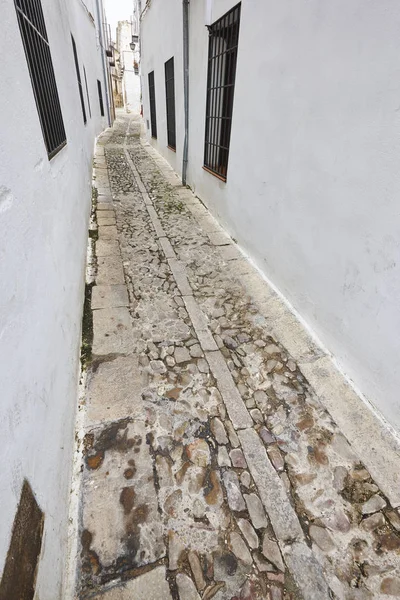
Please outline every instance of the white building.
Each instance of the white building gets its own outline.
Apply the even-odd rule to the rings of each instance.
[[[136,19],[132,16],[132,21],[118,21],[116,47],[119,54],[120,65],[123,75],[122,80],[124,105],[127,112],[140,113],[140,88],[139,65],[139,44],[136,42],[133,48],[133,37],[138,35],[138,24]]]
[[[189,3],[189,111],[187,183],[292,305],[362,393],[399,432],[400,428],[400,307],[400,211],[400,117],[397,85],[400,49],[400,6],[397,0],[366,3],[361,0],[276,2],[269,0],[243,0],[239,6],[235,0],[200,0]],[[184,130],[183,13],[181,0],[147,2],[142,15],[142,48],[141,65],[145,123],[149,140],[178,172],[182,173]],[[166,64],[173,57],[174,77],[169,85],[170,133],[167,129]],[[148,84],[154,92],[151,112]],[[205,147],[205,130],[209,144]]]
[[[108,125],[109,113],[102,0],[33,0],[29,2],[1,0],[1,46],[4,59],[1,66],[0,131],[0,373],[1,388],[0,419],[2,431],[0,503],[2,507],[0,526],[0,568],[3,573],[0,585],[0,599],[5,600],[33,598],[35,567],[38,562],[35,598],[42,600],[64,600],[63,579],[65,575],[68,511],[79,365],[79,354],[88,224],[91,202],[92,163],[95,137]],[[18,538],[27,553],[22,560]]]

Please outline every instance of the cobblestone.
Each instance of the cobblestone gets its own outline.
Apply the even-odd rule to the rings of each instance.
[[[182,187],[166,162],[141,139],[139,118],[119,116],[112,130],[100,141],[106,159],[95,160],[98,190],[106,192],[97,207],[99,239],[96,243],[97,269],[93,291],[94,359],[88,373],[86,398],[79,409],[85,411],[85,435],[82,445],[82,504],[80,530],[78,597],[128,598],[131,588],[137,598],[159,597],[183,600],[326,600],[333,598],[351,600],[400,595],[400,520],[397,507],[372,473],[373,469],[348,441],[324,405],[326,381],[315,389],[308,380],[320,362],[330,372],[325,358],[300,329],[276,295],[253,270],[230,238],[189,190]],[[285,318],[292,324],[289,332],[279,325]],[[336,387],[343,387],[332,374]]]

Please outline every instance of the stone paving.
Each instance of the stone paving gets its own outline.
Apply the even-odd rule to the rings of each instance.
[[[92,358],[87,367],[86,394],[79,409],[85,413],[79,535],[78,598],[168,600],[321,600],[331,598],[347,600],[400,597],[400,529],[398,472],[391,467],[399,457],[397,446],[298,323],[191,191],[182,187],[178,178],[156,151],[140,138],[140,119],[120,115],[114,126],[98,141],[93,178],[98,192],[94,207],[91,305],[93,324]],[[348,411],[355,406],[360,427],[355,428]]]

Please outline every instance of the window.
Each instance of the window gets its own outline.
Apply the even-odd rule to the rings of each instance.
[[[209,27],[209,44],[205,136],[204,167],[226,182],[232,117],[236,68],[240,15],[240,3]]]
[[[85,102],[83,98],[83,93],[81,77],[81,73],[79,69],[78,56],[78,54],[76,50],[76,46],[75,42],[74,37],[75,36],[71,35],[72,43],[72,47],[74,51],[74,55],[76,72],[76,76],[78,80],[79,95],[81,100],[82,111],[83,121],[86,126],[86,121],[87,121],[86,117]]]
[[[98,91],[100,110],[101,116],[104,116],[104,109],[102,93],[101,83],[98,79],[97,82]]]
[[[22,38],[31,79],[38,112],[44,139],[49,159],[53,158],[66,144],[66,137],[61,109],[55,77],[42,7],[39,0],[31,0],[27,3],[23,0],[15,0],[15,4]]]
[[[76,50],[76,46],[75,42],[74,37],[75,36],[71,35],[72,43],[72,47],[74,51],[74,55],[76,72],[76,76],[78,80],[79,95],[81,100],[82,111],[83,121],[85,125],[87,120],[86,117],[85,102],[83,98],[83,93],[81,77],[81,73],[79,69],[78,56],[78,54]]]
[[[154,70],[148,74],[149,95],[150,109],[151,132],[152,138],[157,138],[157,133],[156,112],[155,89],[154,74]]]
[[[175,112],[175,104],[174,81],[174,61],[173,57],[165,63],[165,75],[166,97],[167,135],[168,148],[169,147],[174,150],[176,149],[176,135]]]
[[[86,91],[87,95],[88,108],[89,112],[89,117],[91,118],[92,115],[91,114],[90,97],[89,96],[87,78],[86,73],[85,66],[83,66],[84,75]]]

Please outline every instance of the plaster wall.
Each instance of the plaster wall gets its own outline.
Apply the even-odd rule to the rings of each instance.
[[[50,162],[47,156],[14,4],[6,0],[0,0],[2,27],[0,46],[9,59],[2,63],[2,93],[0,99],[0,373],[1,388],[0,421],[2,430],[0,500],[2,515],[0,523],[0,570],[3,566],[9,545],[14,517],[20,496],[23,479],[28,479],[45,517],[44,532],[35,597],[41,600],[61,600],[66,556],[69,494],[79,367],[79,354],[88,222],[91,200],[92,161],[95,137],[106,127],[106,119],[101,117],[97,92],[97,79],[104,81],[96,26],[81,0],[42,0],[44,14],[68,144]],[[84,99],[88,121],[84,126],[71,42],[71,32],[75,38],[84,92]],[[90,118],[82,65],[86,68],[91,111]],[[87,4],[96,21],[94,2],[88,0]]]

